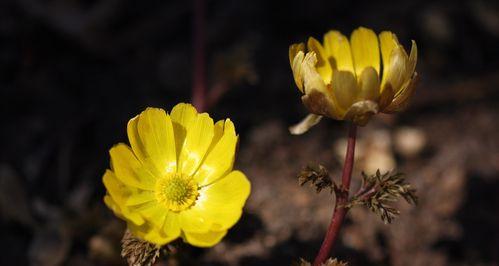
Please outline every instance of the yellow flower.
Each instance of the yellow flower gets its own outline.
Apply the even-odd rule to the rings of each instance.
[[[104,200],[107,206],[118,216],[126,221],[129,229],[134,235],[157,245],[162,245],[181,237],[185,241],[197,247],[209,247],[218,243],[241,216],[243,207],[250,192],[250,183],[242,172],[232,170],[238,137],[231,119],[221,120],[214,124],[208,113],[197,113],[196,109],[189,104],[180,103],[174,107],[170,114],[159,108],[148,108],[128,122],[127,131],[131,147],[121,142],[110,149],[111,167],[103,176],[103,182],[107,190]]]
[[[407,106],[408,100],[413,92],[417,74],[415,70],[417,58],[417,46],[413,40],[410,56],[399,43],[395,34],[388,31],[381,32],[378,36],[370,29],[360,27],[351,34],[350,41],[338,31],[330,31],[324,35],[323,45],[311,36],[307,43],[307,50],[303,43],[291,45],[289,49],[289,58],[296,84],[303,95],[302,100],[304,104],[313,115],[309,117],[301,129],[306,131],[306,126],[318,122],[319,116],[325,116],[339,120],[349,120],[359,125],[365,125],[369,120],[371,116],[379,112],[388,113],[399,112]]]

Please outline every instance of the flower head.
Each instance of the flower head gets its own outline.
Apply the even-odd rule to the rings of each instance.
[[[215,124],[207,113],[199,113],[189,104],[182,103],[175,106],[169,115],[160,108],[148,108],[128,122],[127,130],[130,146],[120,143],[110,149],[111,167],[103,176],[103,182],[107,190],[104,200],[107,206],[118,216],[126,221],[129,229],[134,235],[154,244],[163,245],[180,237],[194,246],[203,247],[213,246],[220,241],[241,216],[243,207],[250,192],[250,183],[242,172],[232,170],[238,138],[233,123],[228,119],[219,121]]]
[[[417,58],[417,50],[416,43],[412,40],[412,47],[409,55],[399,43],[395,34],[387,31],[381,32],[378,36],[370,29],[360,27],[352,33],[349,40],[338,31],[330,31],[324,35],[324,39],[322,44],[311,36],[308,41],[306,50],[303,43],[291,45],[289,49],[289,58],[296,84],[303,94],[302,99],[303,103],[312,114],[328,117],[339,120],[349,120],[359,125],[365,125],[369,120],[371,116],[379,112],[388,113],[399,112],[407,106],[408,100],[413,92],[416,75],[415,69]],[[316,122],[316,116],[307,120]]]

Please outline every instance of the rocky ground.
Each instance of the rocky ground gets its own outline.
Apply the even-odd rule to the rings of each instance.
[[[395,170],[405,173],[421,199],[416,207],[401,201],[395,205],[402,213],[392,224],[386,225],[367,209],[358,206],[349,213],[334,255],[354,265],[499,265],[499,233],[499,128],[496,124],[499,117],[499,55],[497,48],[499,33],[499,8],[494,1],[463,1],[458,3],[450,1],[399,1],[384,5],[363,0],[358,3],[322,1],[307,5],[295,0],[283,5],[273,1],[208,1],[207,49],[210,87],[220,93],[209,112],[216,119],[231,117],[240,135],[239,155],[235,167],[245,172],[252,182],[252,192],[241,220],[217,247],[205,250],[179,245],[176,255],[160,260],[159,265],[289,265],[301,257],[312,261],[320,245],[331,216],[334,197],[327,190],[317,194],[309,185],[299,186],[297,175],[309,163],[321,163],[329,169],[333,179],[339,176],[345,147],[347,124],[326,120],[302,136],[291,136],[286,128],[306,115],[288,67],[287,48],[290,43],[305,40],[310,34],[318,37],[332,26],[348,33],[359,25],[393,30],[406,45],[411,38],[417,41],[420,54],[417,70],[422,78],[408,112],[398,115],[380,115],[359,131],[353,189],[360,185],[360,171]],[[0,3],[0,112],[2,116],[0,135],[0,265],[123,265],[118,246],[125,227],[103,204],[104,189],[100,177],[109,164],[108,149],[115,143],[126,140],[125,123],[146,106],[172,107],[176,102],[189,100],[191,64],[190,3],[153,1],[147,4],[116,0],[78,1],[5,0]]]

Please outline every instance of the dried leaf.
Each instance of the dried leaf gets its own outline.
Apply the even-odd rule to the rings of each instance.
[[[417,204],[418,199],[416,195],[416,190],[409,184],[405,182],[405,175],[401,173],[393,173],[387,172],[383,174],[378,170],[375,174],[369,176],[362,172],[363,182],[361,188],[348,204],[348,207],[361,204],[366,205],[370,210],[379,215],[383,222],[387,223],[391,223],[395,217],[399,215],[400,212],[388,204],[391,202],[395,202],[401,197],[405,199],[408,204]]]
[[[340,261],[336,259],[329,258],[328,260],[321,264],[321,266],[348,266],[348,263]],[[294,264],[297,266],[309,266],[313,265],[309,262],[303,259],[300,259],[300,262]]]
[[[325,188],[329,187],[332,192],[335,186],[333,182],[329,176],[327,169],[323,166],[319,164],[320,165],[314,166],[306,166],[301,172],[298,176],[300,185],[302,186],[308,182],[316,188],[317,193],[319,193]]]
[[[129,266],[152,266],[160,254],[160,247],[138,238],[134,236],[127,230],[124,235],[122,241],[122,250],[121,254],[127,261]]]

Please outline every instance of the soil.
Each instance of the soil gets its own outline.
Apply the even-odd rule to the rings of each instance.
[[[207,1],[207,62],[209,88],[215,92],[209,112],[216,120],[231,117],[241,138],[236,168],[246,173],[252,184],[252,192],[240,221],[220,244],[210,249],[197,249],[178,243],[176,255],[160,260],[157,265],[289,265],[300,258],[312,260],[319,248],[333,211],[334,197],[327,189],[318,195],[312,187],[299,185],[297,175],[305,165],[319,163],[325,166],[335,180],[339,179],[348,124],[340,121],[324,120],[304,135],[292,137],[287,129],[306,115],[290,71],[287,52],[288,45],[314,36],[319,39],[331,27],[347,33],[362,25],[379,30],[392,29],[407,48],[411,38],[419,44],[418,70],[421,80],[408,111],[395,115],[378,115],[365,127],[360,128],[352,190],[359,188],[361,171],[395,170],[406,174],[408,180],[417,190],[419,205],[413,206],[402,201],[394,203],[401,213],[392,224],[385,224],[366,208],[356,207],[349,212],[333,255],[353,265],[499,265],[499,126],[499,51],[499,5],[493,1],[394,1],[384,4],[373,1],[340,2],[326,1],[246,1]],[[120,241],[126,226],[104,206],[102,199],[105,192],[100,178],[109,164],[108,150],[113,144],[126,141],[126,122],[149,105],[169,109],[176,103],[190,100],[191,76],[191,3],[187,1],[152,1],[148,2],[105,0],[6,0],[0,2],[0,112],[3,118],[0,133],[0,265],[122,265],[126,262],[120,257]]]

